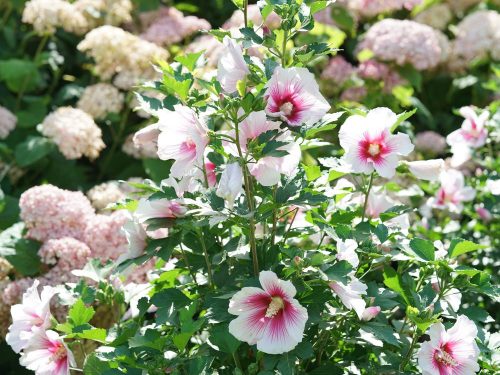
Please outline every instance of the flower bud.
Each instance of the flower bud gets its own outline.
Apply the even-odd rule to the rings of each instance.
[[[218,187],[216,191],[216,195],[226,200],[231,208],[234,204],[235,200],[242,190],[243,176],[242,169],[238,163],[235,162],[227,165],[221,176]]]
[[[370,306],[372,307],[367,307],[362,314],[362,320],[367,321],[374,319],[380,312],[381,310],[382,309],[378,306]]]

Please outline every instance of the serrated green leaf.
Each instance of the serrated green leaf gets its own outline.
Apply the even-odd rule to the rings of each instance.
[[[424,239],[419,238],[415,238],[410,241],[410,248],[414,251],[417,256],[426,261],[433,261],[435,258],[435,250],[434,246],[432,242]]]

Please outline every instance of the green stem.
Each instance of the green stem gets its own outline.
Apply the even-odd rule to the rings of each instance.
[[[184,249],[183,250],[182,244],[179,245],[181,252],[182,256],[187,268],[189,273],[192,278],[194,283],[198,286],[197,279],[196,281],[196,276],[191,267]]]
[[[203,250],[204,256],[208,271],[208,278],[209,284],[212,289],[215,289],[215,285],[213,281],[212,270],[212,268],[209,257],[202,231],[198,228],[197,230],[201,245]]]
[[[288,31],[286,30],[284,30],[283,42],[282,44],[281,63],[283,68],[286,68],[286,50],[288,38]]]
[[[245,28],[248,27],[248,0],[244,0],[244,11],[243,9],[244,17],[244,24]]]
[[[130,108],[127,104],[127,107],[124,113],[118,126],[118,130],[116,134],[113,138],[112,144],[110,150],[107,154],[98,177],[98,180],[100,180],[104,177],[106,172],[119,144],[121,143],[126,124],[130,112]],[[128,99],[127,102],[128,104]]]
[[[374,172],[372,172],[370,176],[370,178],[368,186],[366,193],[363,209],[362,218],[362,222],[364,222],[366,214],[366,210],[368,202],[369,196],[373,183],[374,176]]]
[[[253,190],[253,186],[248,168],[241,148],[239,134],[239,124],[236,113],[233,117],[233,121],[235,125],[235,134],[237,151],[239,156],[243,163],[242,169],[243,169],[244,182],[244,186],[248,208],[251,214],[249,230],[249,239],[252,256],[254,276],[258,276],[259,272],[259,267],[257,253],[255,233],[255,220],[253,216],[255,208],[254,203]]]
[[[414,332],[414,335],[411,343],[407,353],[400,366],[400,371],[404,371],[405,368],[408,363],[411,359],[413,352],[419,336],[418,337],[417,332]]]

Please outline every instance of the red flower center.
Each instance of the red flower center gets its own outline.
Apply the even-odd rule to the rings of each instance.
[[[190,138],[187,139],[182,143],[180,147],[180,151],[183,153],[189,154],[191,155],[196,153],[196,143]]]
[[[66,358],[67,356],[67,352],[65,346],[61,343],[54,343],[53,346],[50,351],[54,354],[52,354],[52,359],[54,362],[58,362]]]
[[[446,344],[444,346],[440,348],[435,350],[434,357],[435,361],[442,365],[449,367],[453,367],[458,365],[457,361],[453,358],[451,351]]]

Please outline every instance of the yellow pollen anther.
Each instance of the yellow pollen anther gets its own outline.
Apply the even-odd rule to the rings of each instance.
[[[280,106],[280,111],[284,114],[282,115],[288,116],[292,114],[293,110],[293,104],[289,102],[286,102]]]
[[[277,296],[276,297],[272,297],[271,301],[268,307],[266,312],[265,317],[270,318],[274,317],[280,310],[284,308],[284,302],[282,298]]]
[[[444,350],[442,350],[438,349],[435,354],[434,357],[436,361],[441,363],[447,366],[455,366],[458,364],[457,363],[454,359],[449,353]]]
[[[57,348],[57,350],[53,353],[52,357],[54,361],[57,361],[67,356],[66,349],[62,344],[61,346]]]
[[[368,153],[372,156],[375,156],[379,154],[380,152],[380,145],[378,144],[370,144],[368,149]]]

